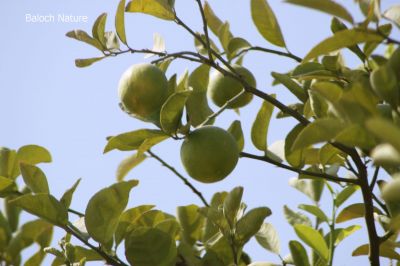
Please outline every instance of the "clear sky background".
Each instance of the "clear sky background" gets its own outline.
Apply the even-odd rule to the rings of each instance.
[[[96,17],[103,12],[109,12],[108,30],[113,30],[113,17],[118,1],[71,0],[65,1],[35,0],[0,1],[0,24],[2,28],[0,71],[0,146],[15,148],[28,144],[42,145],[52,151],[53,163],[41,166],[47,174],[52,193],[58,197],[79,178],[84,178],[75,194],[72,207],[83,212],[87,202],[96,191],[115,182],[115,171],[118,163],[131,153],[112,152],[103,156],[102,152],[108,136],[141,128],[148,128],[153,126],[133,119],[121,111],[118,106],[117,85],[122,72],[132,64],[146,61],[142,55],[125,55],[105,60],[85,69],[79,69],[74,66],[74,59],[99,56],[98,52],[86,45],[65,37],[66,32],[73,29],[83,29],[89,32]],[[284,218],[282,208],[285,203],[294,210],[301,203],[311,204],[307,198],[288,185],[288,181],[295,174],[255,161],[242,158],[234,172],[222,182],[206,185],[191,180],[209,200],[214,193],[241,185],[245,187],[244,200],[249,207],[268,206],[274,213],[265,221],[273,223],[280,235],[283,256],[288,253],[287,241],[297,237]],[[174,213],[177,205],[201,204],[197,197],[175,176],[153,159],[148,159],[126,177],[140,180],[140,185],[131,192],[130,207],[150,203],[167,212]],[[296,55],[303,56],[317,43],[330,35],[330,17],[315,11],[294,6],[275,0],[269,2],[276,13],[289,48]],[[131,13],[126,15],[126,22],[128,41],[133,48],[151,48],[153,32],[157,32],[164,37],[168,52],[194,49],[192,37],[172,22],[163,21],[149,16]],[[210,0],[210,4],[219,16],[230,21],[232,34],[248,39],[252,44],[272,48],[257,32],[250,18],[250,5],[248,0]],[[271,87],[270,71],[285,72],[295,66],[289,59],[254,52],[246,57],[244,63],[256,76],[259,89],[268,93],[278,93],[278,99],[286,103],[294,102],[294,98],[286,93],[283,87]],[[249,139],[250,128],[261,102],[256,98],[252,104],[241,110],[240,117],[230,110],[219,117],[216,124],[226,129],[234,119],[241,119],[246,137],[246,151],[256,153]],[[352,249],[367,242],[366,232],[362,229],[343,242],[336,251],[335,265],[367,265],[367,257],[351,257]],[[25,22],[25,14],[82,15],[88,16],[89,23],[56,23],[34,24]],[[201,21],[194,1],[176,0],[177,10],[179,16],[194,29],[201,31]],[[170,140],[156,147],[154,151],[184,174],[179,155],[180,142]],[[269,144],[282,139],[294,124],[292,119],[272,121],[268,138]],[[280,262],[276,256],[263,250],[252,240],[245,249],[257,261]],[[176,61],[168,71],[168,76],[193,69],[194,65],[183,61]],[[358,19],[361,15],[353,1],[339,1],[350,9]],[[330,203],[325,190],[323,209],[330,210]],[[359,63],[351,55],[346,59],[350,66],[355,66]],[[395,0],[383,0],[384,8],[399,2]],[[364,220],[356,220],[343,226],[361,222],[364,228]],[[352,201],[361,201],[358,193]],[[57,240],[63,235],[58,231],[55,236]],[[34,249],[28,249],[25,254],[30,254]]]

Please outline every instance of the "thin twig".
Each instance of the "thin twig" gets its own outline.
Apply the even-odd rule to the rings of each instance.
[[[209,116],[205,119],[205,121],[200,124],[199,127],[201,127],[205,125],[213,119],[220,115],[223,111],[229,107],[230,105],[231,104],[239,98],[244,94],[247,92],[244,90],[242,90],[242,91],[226,102],[220,109]]]
[[[304,170],[296,168],[290,166],[276,161],[272,159],[265,156],[261,156],[250,154],[245,152],[241,152],[240,155],[242,157],[249,158],[253,159],[267,162],[281,168],[300,174],[302,174],[315,177],[323,178],[330,181],[337,182],[343,182],[358,185],[358,181],[356,179],[352,179],[342,178],[331,175],[324,173],[318,173]]]
[[[372,195],[373,201],[374,201],[382,208],[386,215],[390,216],[390,214],[386,206],[376,195],[372,193]]]
[[[205,16],[204,9],[202,5],[201,0],[196,0],[197,4],[198,4],[202,19],[203,23],[203,30],[205,35],[206,43],[206,47],[208,52],[209,60],[212,61],[212,55],[210,41],[208,30],[207,21]]]
[[[74,214],[80,217],[84,217],[86,215],[82,213],[73,209],[69,208],[68,211],[69,212]]]
[[[155,159],[160,162],[163,166],[167,168],[171,171],[183,181],[185,185],[189,187],[200,199],[203,203],[204,205],[208,207],[209,205],[208,203],[200,191],[195,188],[189,181],[187,178],[186,178],[181,174],[173,167],[166,162],[161,158],[155,154],[155,153],[150,150],[148,150],[147,153],[148,153]]]
[[[258,46],[254,46],[247,48],[243,49],[233,57],[236,58],[249,51],[259,51],[263,52],[277,55],[290,58],[300,63],[302,60],[301,58],[293,54],[288,52],[284,52],[266,48]]]
[[[378,178],[380,168],[378,165],[375,169],[373,177],[370,185],[370,189],[373,194],[373,190]]]

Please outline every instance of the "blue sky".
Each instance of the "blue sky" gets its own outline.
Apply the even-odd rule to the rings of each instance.
[[[54,163],[42,166],[48,176],[52,193],[58,197],[79,178],[83,178],[72,204],[73,208],[83,212],[89,197],[100,189],[115,182],[115,171],[119,162],[130,154],[121,152],[102,153],[107,136],[152,126],[132,119],[118,108],[117,85],[122,72],[132,64],[146,61],[142,55],[126,55],[105,60],[89,68],[79,69],[74,66],[74,59],[98,56],[97,52],[85,44],[66,38],[65,33],[72,29],[83,29],[90,32],[92,23],[101,12],[109,12],[108,29],[113,29],[113,17],[118,1],[81,1],[19,0],[21,1],[0,1],[0,21],[3,26],[2,33],[0,71],[0,121],[2,126],[0,132],[0,146],[15,148],[28,144],[36,144],[44,146],[52,152]],[[242,159],[233,174],[223,181],[215,184],[206,185],[193,181],[209,200],[216,191],[229,190],[239,185],[245,186],[244,200],[250,207],[269,206],[274,214],[266,220],[275,225],[281,237],[282,255],[288,254],[287,242],[296,237],[293,230],[284,219],[282,209],[284,203],[295,209],[299,203],[310,203],[307,198],[288,186],[288,179],[295,176],[291,173],[259,162]],[[132,191],[129,206],[150,203],[165,211],[175,213],[176,205],[201,204],[194,194],[177,178],[155,160],[149,159],[128,175],[128,178],[140,179],[140,185]],[[289,48],[295,54],[303,56],[318,42],[329,35],[330,16],[313,11],[297,7],[275,0],[269,1],[276,13]],[[164,36],[168,52],[194,49],[192,37],[174,23],[139,14],[127,14],[126,20],[128,41],[133,48],[152,48],[152,33],[156,32]],[[219,16],[230,21],[232,34],[248,39],[252,44],[272,48],[257,32],[251,21],[249,1],[211,0],[210,4]],[[287,104],[293,102],[294,98],[286,93],[283,87],[271,87],[270,71],[284,72],[295,66],[291,60],[272,55],[253,53],[247,56],[244,63],[256,76],[259,89],[269,93],[277,93],[279,99]],[[227,128],[234,119],[241,119],[246,136],[246,151],[256,152],[250,143],[249,134],[252,121],[262,101],[255,99],[251,105],[241,110],[240,117],[230,110],[218,118],[217,125]],[[344,242],[337,250],[335,265],[367,265],[366,257],[351,258],[353,248],[366,242],[366,231],[359,231]],[[25,14],[81,15],[88,16],[88,23],[26,23]],[[201,32],[201,21],[194,1],[177,0],[177,11],[179,16],[192,27]],[[184,174],[179,157],[179,142],[168,141],[156,147],[154,151]],[[269,144],[284,138],[284,134],[293,126],[293,120],[287,119],[272,121],[268,138]],[[279,262],[278,258],[258,247],[253,240],[245,249],[253,256],[254,260]],[[170,68],[168,75],[183,73],[186,68],[193,69],[194,65],[178,60]],[[348,6],[358,19],[361,15],[353,1],[339,1]],[[346,61],[352,66],[359,64],[354,57],[349,56]],[[382,1],[384,7],[396,4],[395,0]],[[326,196],[323,208],[329,210],[330,206]],[[358,194],[353,201],[361,200]],[[56,238],[62,236],[57,232]]]

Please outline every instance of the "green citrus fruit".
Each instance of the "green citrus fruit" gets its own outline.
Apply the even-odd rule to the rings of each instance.
[[[182,144],[180,153],[183,166],[191,177],[203,183],[211,183],[219,181],[223,179],[231,173],[237,164],[239,156],[239,150],[236,142],[233,136],[223,129],[213,126],[205,126],[192,131]]]
[[[120,80],[119,85],[119,96],[124,109],[134,116],[145,121],[158,122],[159,113],[163,104],[168,96],[168,82],[163,72],[155,66],[150,64],[138,64],[132,66],[127,70],[125,71]]]
[[[225,76],[221,73],[219,71],[215,71],[211,76],[209,85],[208,90],[208,95],[216,105],[220,107],[224,105],[227,101],[233,98],[243,90],[243,85],[237,80],[231,77]],[[234,65],[233,67],[237,73],[241,75],[252,87],[256,87],[256,81],[254,77],[250,71],[243,67],[238,65]],[[246,93],[242,95],[228,107],[232,109],[242,107],[248,104],[252,100],[253,96],[251,93],[246,92]]]

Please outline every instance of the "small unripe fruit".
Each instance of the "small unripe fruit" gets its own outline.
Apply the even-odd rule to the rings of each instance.
[[[220,107],[224,105],[227,101],[231,99],[240,93],[244,88],[242,84],[237,80],[229,76],[225,76],[221,73],[219,71],[215,71],[210,78],[210,83],[208,89],[208,96],[213,100],[214,104]],[[246,82],[252,87],[256,87],[256,81],[254,77],[250,71],[243,67],[238,65],[234,65],[233,68],[239,75],[243,77]],[[251,102],[253,95],[250,93],[246,92],[233,102],[229,106],[230,109],[239,108],[244,106]]]
[[[196,180],[205,183],[211,183],[219,181],[228,176],[233,170],[238,162],[239,154],[239,150],[236,142],[233,136],[228,132],[223,129],[213,126],[205,126],[200,128],[199,128],[190,133],[181,146],[181,159],[184,167],[189,175]]]
[[[166,100],[168,96],[168,81],[163,72],[155,66],[150,64],[139,64],[131,66],[128,70],[125,71],[120,80],[119,85],[119,96],[124,109],[134,116],[142,120],[158,123],[159,113],[163,104]]]

